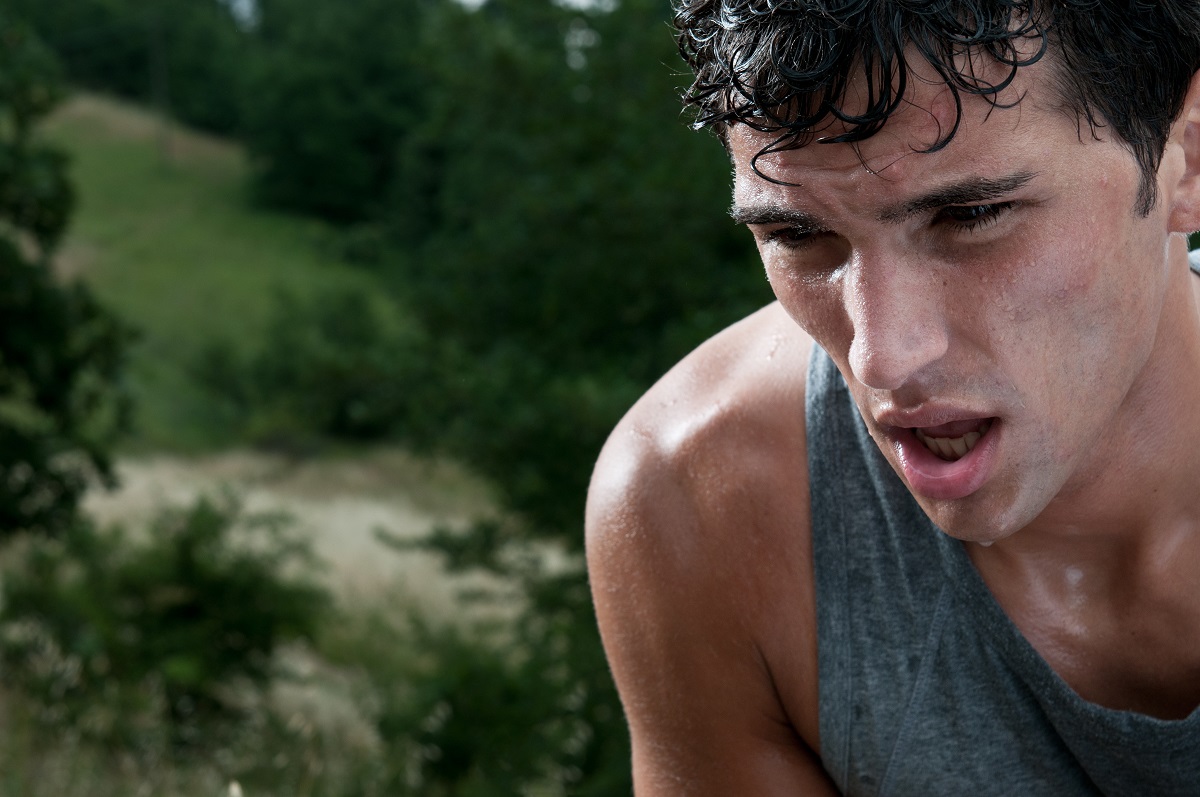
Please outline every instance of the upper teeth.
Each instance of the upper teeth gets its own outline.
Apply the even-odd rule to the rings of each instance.
[[[963,456],[972,449],[978,441],[989,430],[991,421],[989,419],[982,424],[978,431],[973,431],[959,437],[948,438],[942,437],[930,437],[918,429],[914,429],[916,436],[932,452],[944,458],[953,460]]]

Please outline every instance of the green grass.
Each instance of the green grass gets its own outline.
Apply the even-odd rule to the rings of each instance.
[[[173,127],[169,136],[169,155],[161,147],[161,121],[146,110],[94,95],[76,95],[45,124],[44,135],[70,152],[79,202],[69,235],[59,254],[58,266],[66,276],[84,278],[107,304],[141,331],[130,367],[131,388],[137,401],[137,423],[131,448],[192,452],[235,443],[206,409],[206,398],[188,374],[197,351],[213,339],[230,339],[239,350],[250,351],[270,314],[276,294],[284,288],[302,296],[356,284],[370,288],[370,275],[341,264],[319,246],[331,233],[321,224],[253,207],[248,198],[246,160],[236,145]]]

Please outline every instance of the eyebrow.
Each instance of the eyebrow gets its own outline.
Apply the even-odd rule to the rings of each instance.
[[[883,223],[898,223],[919,214],[949,206],[977,204],[1000,198],[1024,186],[1037,176],[1037,172],[1021,171],[1001,177],[971,177],[940,186],[918,197],[884,209],[876,218]],[[728,213],[736,223],[750,225],[786,224],[810,231],[826,230],[826,225],[816,216],[805,211],[772,205],[742,207],[735,204]]]
[[[896,223],[925,212],[951,206],[976,204],[1000,198],[1021,188],[1037,176],[1036,172],[1023,171],[996,178],[973,177],[941,186],[921,196],[884,210],[878,216],[879,220],[886,223]]]
[[[804,211],[771,205],[742,207],[735,204],[729,209],[729,214],[736,223],[749,225],[787,224],[800,228],[815,231],[824,229],[823,223],[815,216]]]

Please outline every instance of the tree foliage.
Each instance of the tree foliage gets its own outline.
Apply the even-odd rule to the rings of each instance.
[[[53,0],[4,0],[10,13],[30,25],[62,62],[71,83],[166,107],[182,121],[213,131],[230,132],[239,128],[241,115],[241,78],[245,68],[246,36],[223,0]]]
[[[510,770],[500,771],[479,740],[525,733],[570,777],[562,781],[572,795],[628,792],[628,751],[620,710],[596,633],[581,560],[583,503],[592,464],[608,431],[643,390],[691,347],[770,297],[748,241],[721,212],[728,200],[728,166],[714,141],[688,132],[676,108],[683,80],[669,31],[667,0],[630,0],[578,10],[547,0],[490,0],[474,11],[456,3],[346,3],[332,10],[313,0],[264,1],[260,35],[265,61],[254,74],[256,116],[247,138],[257,160],[260,198],[355,224],[354,237],[377,242],[369,261],[398,303],[409,308],[422,333],[391,342],[316,323],[313,308],[285,307],[278,329],[327,329],[320,346],[272,346],[283,369],[259,361],[255,374],[283,373],[330,399],[323,406],[344,406],[351,379],[323,379],[333,361],[353,362],[380,348],[394,352],[389,378],[360,384],[359,406],[389,407],[402,423],[387,430],[413,444],[452,454],[488,478],[500,495],[504,517],[480,520],[469,534],[440,532],[426,542],[457,567],[487,567],[521,580],[530,605],[498,661],[435,665],[422,682],[437,713],[413,720],[411,703],[396,710],[409,721],[431,723],[427,743],[445,755],[424,768],[450,794],[472,794],[481,771],[515,785],[546,774],[546,758],[523,747],[508,752]],[[512,568],[511,547],[532,541],[562,547],[574,565],[553,575],[534,565]],[[478,686],[474,708],[459,701],[467,682]],[[460,655],[449,641],[438,656]],[[275,391],[274,407],[289,404]]]
[[[669,0],[620,0],[585,5],[544,0],[487,0],[474,10],[454,0],[260,0],[257,26],[240,32],[239,79],[227,81],[238,98],[240,128],[252,160],[255,197],[269,205],[319,216],[341,226],[346,253],[375,271],[392,304],[410,309],[404,325],[377,324],[362,297],[328,296],[306,303],[283,301],[259,355],[240,365],[217,353],[197,369],[251,428],[298,429],[357,439],[389,436],[463,460],[495,485],[502,507],[498,517],[482,519],[469,534],[442,532],[427,541],[454,565],[500,569],[524,585],[529,608],[507,638],[489,649],[448,639],[428,639],[435,660],[414,687],[423,698],[389,707],[392,727],[425,728],[421,743],[446,757],[421,765],[432,794],[477,794],[488,777],[515,786],[555,778],[572,794],[628,793],[628,752],[619,707],[596,635],[582,563],[582,513],[591,466],[607,433],[638,395],[690,348],[770,297],[749,242],[721,212],[728,200],[728,165],[714,141],[688,132],[676,108],[685,79],[668,28]],[[512,549],[528,543],[565,552],[568,565],[551,573],[530,562],[513,568]],[[495,756],[482,747],[488,738],[507,740]],[[101,0],[62,0],[62,8],[100,4]],[[197,7],[217,0],[169,0]]]
[[[51,54],[24,28],[7,19],[0,19],[0,320],[0,497],[0,535],[27,530],[55,533],[69,527],[76,515],[78,501],[90,477],[111,478],[109,448],[128,421],[128,402],[119,382],[129,331],[96,302],[83,284],[62,285],[49,269],[50,256],[65,229],[74,200],[63,153],[36,140],[33,128],[62,95],[59,72]]]
[[[32,540],[4,574],[0,615],[0,653],[8,682],[21,685],[39,705],[43,723],[53,731],[74,728],[121,749],[137,748],[143,733],[166,725],[174,743],[191,742],[212,749],[214,740],[193,738],[197,730],[213,731],[212,721],[236,713],[235,688],[240,680],[262,688],[272,679],[276,647],[296,638],[313,638],[329,597],[311,576],[311,551],[285,536],[285,518],[270,515],[244,516],[235,502],[200,499],[187,510],[165,510],[156,518],[144,539],[133,542],[120,528],[103,531],[81,521],[59,538]]]
[[[405,140],[406,149],[437,153],[435,177],[404,171],[396,189],[422,192],[395,202],[385,221],[402,220],[417,207],[423,222],[401,231],[408,252],[395,269],[397,291],[408,294],[425,325],[439,334],[448,382],[467,380],[471,388],[447,394],[463,396],[441,440],[499,484],[510,507],[526,518],[528,530],[576,545],[589,469],[607,432],[639,393],[703,338],[770,298],[747,241],[722,212],[728,201],[728,170],[714,142],[688,132],[677,111],[678,77],[665,0],[626,0],[611,11],[574,12],[551,2],[491,1],[474,14],[447,15],[431,21],[427,39],[455,53],[453,58],[430,59],[442,70],[422,125]],[[430,161],[414,155],[405,160],[429,171]]]
[[[419,113],[421,64],[413,46],[423,5],[419,0],[362,0],[336,4],[321,0],[267,0],[260,5],[254,57],[248,69],[243,137],[251,153],[258,196],[267,204],[341,221],[360,221],[377,212],[395,177],[399,143]]]
[[[407,440],[451,452],[495,482],[508,509],[522,516],[521,533],[564,541],[576,551],[588,473],[606,433],[641,391],[700,340],[770,298],[748,241],[724,215],[729,174],[714,141],[688,132],[676,108],[682,79],[669,30],[667,0],[629,0],[580,12],[548,0],[491,0],[474,11],[450,0],[434,3],[364,1],[333,6],[314,0],[271,0],[262,4],[254,77],[255,112],[247,130],[261,199],[356,224],[348,239],[373,242],[369,258],[402,306],[409,307],[425,331],[396,354],[399,361],[428,363],[413,373],[393,376],[426,389],[406,391]],[[363,386],[362,406],[395,406]],[[312,360],[293,363],[293,376],[325,367]],[[346,360],[367,344],[345,339]],[[291,347],[292,359],[303,360],[307,347]]]

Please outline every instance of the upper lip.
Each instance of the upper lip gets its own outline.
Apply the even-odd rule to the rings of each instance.
[[[993,418],[993,413],[966,408],[934,403],[925,403],[911,408],[892,407],[876,411],[873,415],[879,424],[894,428],[926,428],[959,421]]]

